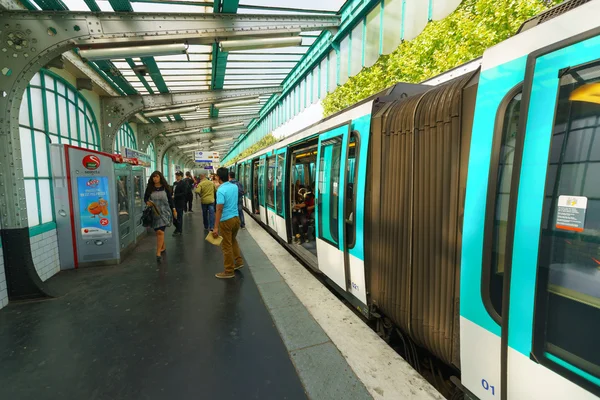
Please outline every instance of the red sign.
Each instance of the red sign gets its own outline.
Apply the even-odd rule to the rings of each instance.
[[[87,155],[83,158],[82,163],[85,168],[89,170],[94,170],[98,169],[100,165],[100,158],[94,155]]]
[[[107,218],[103,218],[100,220],[100,224],[103,226],[107,226],[109,224],[109,220]]]

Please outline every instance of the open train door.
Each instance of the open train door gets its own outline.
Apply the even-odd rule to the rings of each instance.
[[[318,262],[319,268],[327,277],[344,290],[348,290],[346,278],[348,275],[345,254],[345,219],[343,214],[346,188],[346,152],[350,130],[350,124],[346,123],[320,134],[317,158],[316,211],[316,229]]]

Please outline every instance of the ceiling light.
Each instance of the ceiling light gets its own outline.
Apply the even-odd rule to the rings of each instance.
[[[226,143],[228,146],[228,142],[232,141],[235,139],[232,137],[228,137],[230,138],[225,138],[215,139],[210,142],[214,145],[217,144],[221,144]]]
[[[153,117],[157,117],[170,115],[177,114],[183,114],[192,113],[198,111],[198,107],[194,106],[189,106],[187,107],[177,108],[151,112],[144,113],[145,117],[149,118]]]
[[[181,149],[195,147],[200,145],[197,143],[192,143],[194,144],[189,144],[177,146]]]
[[[244,122],[235,122],[237,123],[232,123],[220,125],[213,126],[212,129],[214,130],[218,130],[231,128],[235,127],[244,126]]]
[[[223,108],[239,106],[257,104],[260,102],[260,98],[257,97],[255,98],[243,100],[236,100],[223,102],[214,104],[214,107],[219,109]]]
[[[79,55],[84,59],[88,61],[114,59],[131,58],[157,56],[180,54],[185,54],[189,45],[185,44],[167,44],[165,45],[144,46],[126,47],[120,47],[96,49],[80,50]]]
[[[185,131],[175,132],[167,134],[165,134],[165,137],[179,136],[182,135],[193,134],[197,132],[197,133],[201,133],[202,132],[198,129],[194,129],[196,130]]]
[[[302,37],[298,36],[292,36],[290,37],[268,38],[256,39],[223,41],[219,43],[220,50],[226,52],[238,50],[265,49],[268,48],[274,48],[298,46],[302,45]]]

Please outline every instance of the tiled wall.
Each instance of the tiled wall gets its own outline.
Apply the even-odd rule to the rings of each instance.
[[[8,297],[7,286],[6,282],[4,266],[3,251],[2,247],[0,247],[0,309],[4,307],[8,304]]]
[[[55,229],[30,238],[32,255],[35,267],[38,274],[42,281],[45,281],[60,271],[60,267],[58,251],[57,234]]]

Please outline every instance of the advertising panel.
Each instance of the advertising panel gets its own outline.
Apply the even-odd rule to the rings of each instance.
[[[148,154],[132,149],[126,147],[122,147],[121,149],[121,153],[123,157],[131,159],[135,158],[139,161],[139,165],[146,167],[150,167],[151,165],[150,158]]]
[[[109,192],[109,179],[105,176],[96,176],[92,177],[77,177],[77,185],[79,204],[79,211],[81,232],[82,238],[104,238],[112,236],[112,225],[110,209]]]

